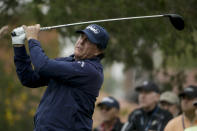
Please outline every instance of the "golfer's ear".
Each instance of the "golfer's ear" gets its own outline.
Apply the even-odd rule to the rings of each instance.
[[[102,50],[97,47],[95,52],[94,55],[97,56],[103,53],[103,50]]]

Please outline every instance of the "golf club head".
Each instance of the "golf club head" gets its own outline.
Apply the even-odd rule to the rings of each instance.
[[[182,16],[175,14],[166,14],[163,16],[165,16],[169,17],[170,21],[174,27],[178,30],[183,30],[184,28],[184,21]]]

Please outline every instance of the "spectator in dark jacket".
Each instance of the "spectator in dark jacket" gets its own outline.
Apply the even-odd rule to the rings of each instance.
[[[96,106],[98,106],[100,110],[100,114],[103,120],[101,124],[96,128],[95,127],[94,131],[120,131],[123,125],[124,124],[120,121],[119,117],[119,114],[120,106],[118,101],[113,97],[110,96],[108,97],[103,98],[101,102]]]
[[[121,131],[148,131],[152,130],[157,131],[163,131],[163,130],[165,126],[172,117],[172,114],[167,111],[162,109],[157,105],[159,100],[160,92],[159,88],[158,87],[155,83],[146,81],[143,84],[143,85],[136,87],[136,91],[140,93],[139,94],[138,99],[140,108],[135,110],[130,114],[128,118],[128,122],[124,125]]]
[[[18,77],[23,85],[32,88],[37,88],[43,86],[48,86],[36,112],[34,119],[35,128],[33,129],[37,131],[92,131],[92,117],[94,110],[96,98],[103,82],[103,68],[100,62],[101,57],[105,48],[106,48],[108,42],[109,36],[105,29],[95,24],[90,25],[86,27],[86,29],[77,31],[80,35],[80,36],[75,46],[74,54],[68,57],[53,59],[48,58],[44,52],[38,39],[38,34],[40,30],[40,25],[36,24],[38,25],[32,26],[25,26],[14,29],[15,34],[12,37],[12,43],[14,46],[14,54],[15,52],[14,60]],[[28,40],[30,56],[27,53],[24,44],[25,38]],[[31,68],[33,64],[34,68]]]

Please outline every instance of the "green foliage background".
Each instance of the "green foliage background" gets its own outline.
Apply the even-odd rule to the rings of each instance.
[[[104,62],[107,66],[115,61],[124,63],[126,67],[125,70],[129,68],[138,68],[149,71],[151,73],[155,71],[152,57],[152,53],[158,49],[162,51],[163,61],[161,69],[174,68],[178,73],[172,77],[171,81],[175,81],[179,82],[180,86],[184,83],[183,79],[185,78],[182,72],[185,69],[195,68],[197,65],[196,59],[197,51],[196,41],[197,43],[197,0],[164,0],[150,1],[128,0],[65,0],[36,0],[32,1],[18,0],[5,0],[0,2],[0,27],[6,25],[10,25],[10,31],[14,28],[23,24],[28,25],[39,23],[42,26],[47,26],[91,20],[115,18],[122,17],[139,16],[172,13],[176,13],[181,15],[184,17],[186,28],[182,31],[178,31],[174,29],[167,18],[143,19],[139,20],[99,23],[108,30],[111,38],[106,53],[106,58]],[[42,94],[45,88],[37,89],[28,89],[20,84],[17,78],[13,61],[13,51],[9,34],[1,38],[1,45],[0,50],[1,54],[0,59],[0,124],[0,130],[12,131],[13,129],[16,131],[22,131],[33,130],[33,116]],[[58,54],[60,48],[52,48],[50,45],[54,47],[58,47],[58,42],[52,42],[52,44],[43,45],[46,51],[49,56],[54,57]],[[72,36],[76,35],[74,31],[81,28],[83,28],[87,25],[77,26],[57,30],[63,35]],[[42,13],[43,6],[48,8],[48,12],[45,14]]]

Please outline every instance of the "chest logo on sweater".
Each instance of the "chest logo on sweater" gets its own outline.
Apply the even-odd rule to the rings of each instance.
[[[83,61],[78,61],[78,62],[81,66],[83,68],[85,64],[85,62]]]

